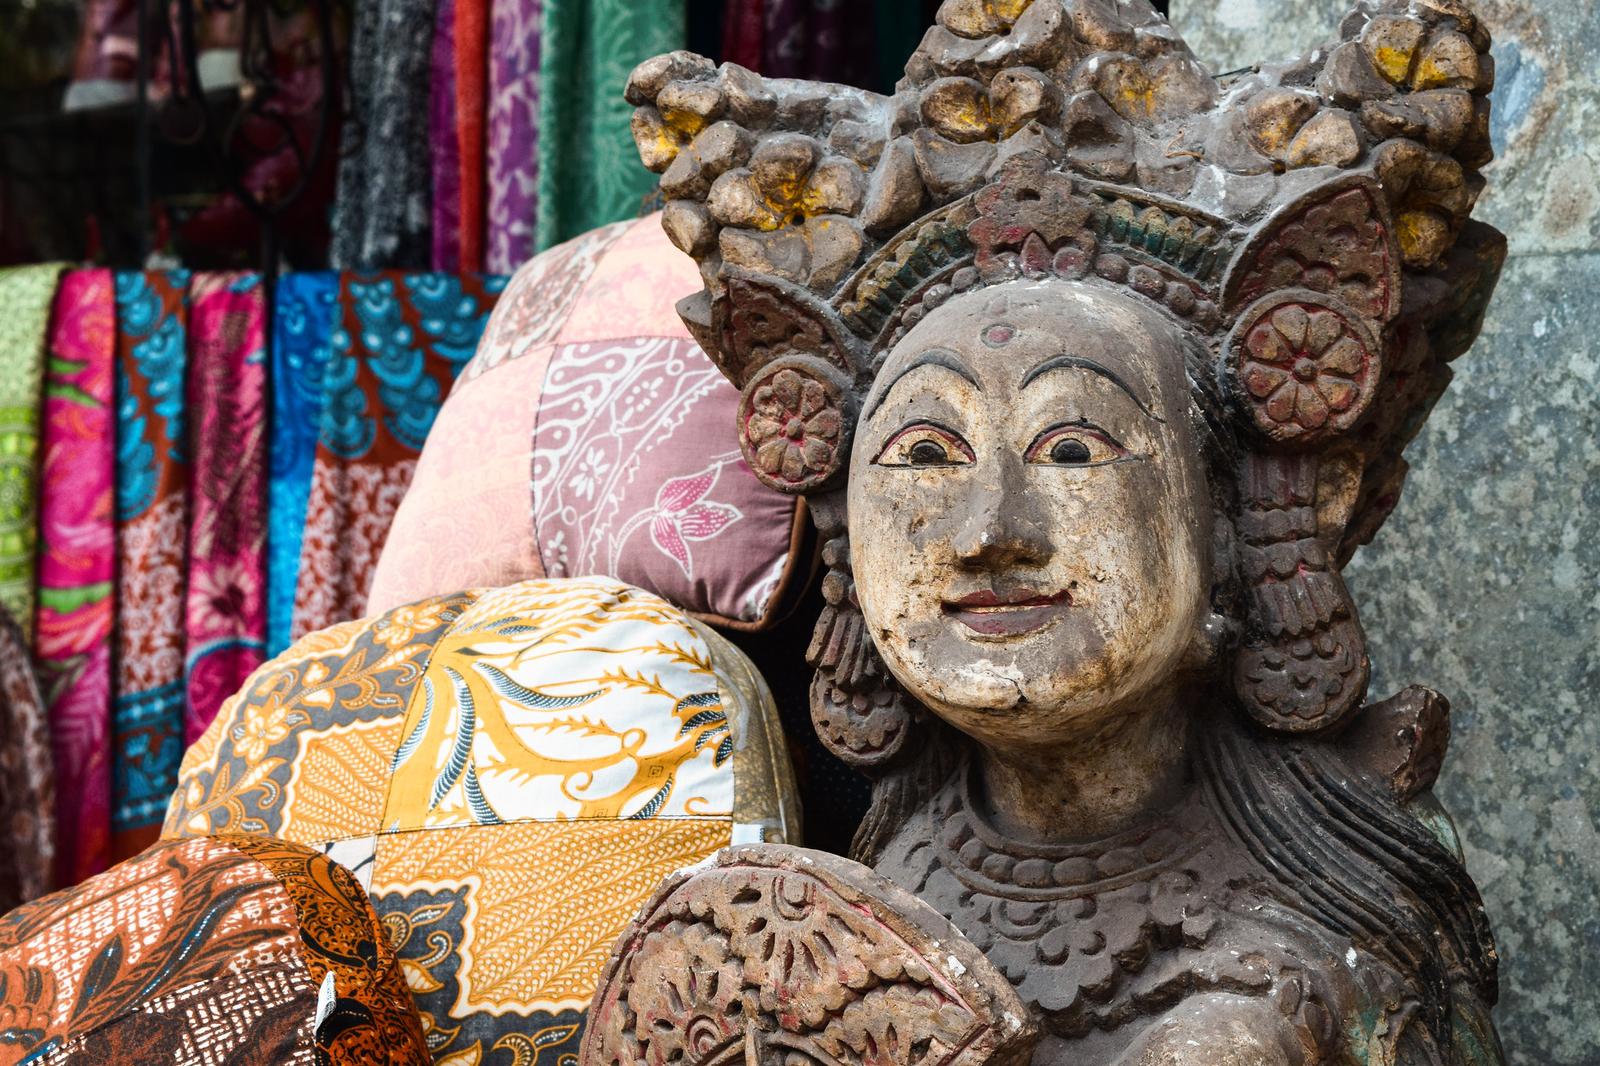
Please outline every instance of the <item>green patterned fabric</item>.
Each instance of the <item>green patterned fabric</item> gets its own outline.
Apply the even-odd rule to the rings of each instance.
[[[29,635],[33,619],[37,489],[37,459],[43,366],[52,302],[64,263],[0,269],[0,603]]]
[[[539,185],[538,244],[541,250],[593,228],[637,214],[643,197],[653,189],[657,179],[641,166],[630,130],[632,108],[622,97],[627,78],[634,66],[653,55],[686,47],[686,24],[683,0],[545,0],[540,73]]]

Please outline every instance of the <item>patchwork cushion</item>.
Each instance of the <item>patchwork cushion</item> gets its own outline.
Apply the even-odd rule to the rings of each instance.
[[[711,629],[651,594],[611,580],[542,580],[440,596],[311,635],[255,675],[186,757],[166,825],[167,835],[259,832],[320,847],[366,883],[417,1000],[437,1063],[525,1064],[543,1049],[553,1063],[577,1048],[583,1016],[614,941],[661,878],[736,841],[798,841],[797,806],[771,694],[746,658]]]
[[[780,615],[790,583],[809,576],[811,559],[800,551],[806,523],[802,502],[762,487],[741,459],[735,425],[739,394],[688,335],[673,304],[701,287],[694,263],[666,240],[658,215],[597,229],[533,258],[517,272],[497,305],[476,354],[459,376],[430,433],[377,565],[368,602],[369,614],[453,589],[547,576],[605,575],[637,585],[716,625],[763,629]]]
[[[167,840],[74,888],[39,899],[0,918],[0,1064],[121,1064],[158,1061],[176,1066],[259,1063],[310,1066],[415,1066],[429,1061],[421,1024],[394,953],[360,884],[348,872],[315,850],[255,835]]]

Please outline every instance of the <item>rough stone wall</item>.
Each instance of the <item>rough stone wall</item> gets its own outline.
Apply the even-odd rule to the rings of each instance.
[[[1595,0],[1475,0],[1494,35],[1497,70],[1492,132],[1497,161],[1484,171],[1489,186],[1475,213],[1507,233],[1512,252],[1480,341],[1455,364],[1456,380],[1407,456],[1413,467],[1399,511],[1346,571],[1373,645],[1375,695],[1385,695],[1412,681],[1437,688],[1454,703],[1455,740],[1440,791],[1462,830],[1469,860],[1494,922],[1503,959],[1499,1027],[1512,1064],[1594,1066],[1600,1059],[1600,706],[1600,306],[1600,3]],[[1218,72],[1294,54],[1330,36],[1350,0],[1172,0],[1172,20],[1200,58]]]

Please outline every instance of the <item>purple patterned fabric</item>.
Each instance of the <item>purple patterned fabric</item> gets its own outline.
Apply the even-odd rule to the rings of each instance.
[[[537,148],[538,137],[541,0],[492,0],[488,158],[487,244],[486,270],[492,273],[511,273],[535,253],[536,243],[538,171]]]
[[[540,396],[533,446],[534,535],[545,573],[551,577],[605,573],[648,589],[671,590],[674,602],[688,610],[749,623],[765,617],[792,567],[786,544],[774,558],[773,530],[781,537],[793,528],[794,500],[763,488],[749,471],[728,429],[735,421],[740,396],[691,339],[644,337],[557,346]]]
[[[459,160],[460,145],[456,118],[455,0],[439,0],[436,12],[435,31],[430,59],[430,135],[432,170],[432,268],[437,271],[456,271],[460,269],[461,237],[461,180]]]

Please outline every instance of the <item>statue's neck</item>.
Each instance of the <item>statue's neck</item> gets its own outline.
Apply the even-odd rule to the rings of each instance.
[[[1103,839],[1170,809],[1182,796],[1187,786],[1188,710],[1176,697],[1155,700],[1117,716],[1111,725],[1063,743],[1032,748],[977,748],[977,769],[985,815],[1006,834],[1037,841],[1070,842]]]

